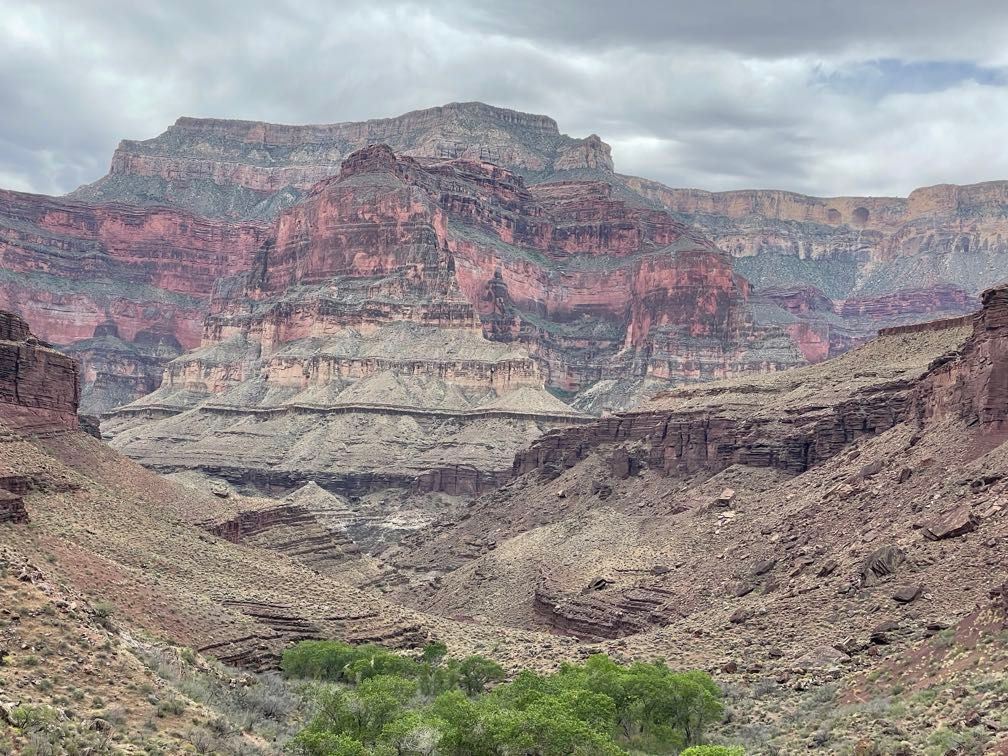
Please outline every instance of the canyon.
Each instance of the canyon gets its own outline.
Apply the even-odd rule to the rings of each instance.
[[[25,608],[0,633],[10,652],[1,700],[49,702],[105,660],[92,649],[112,649],[117,665],[158,639],[191,647],[184,654],[253,670],[274,669],[281,649],[299,639],[335,637],[411,650],[439,638],[455,653],[492,652],[508,669],[545,668],[602,651],[618,659],[664,658],[709,671],[733,699],[732,715],[713,728],[716,738],[756,748],[768,742],[787,753],[816,741],[823,718],[830,722],[829,749],[842,753],[864,742],[889,743],[894,723],[910,749],[923,748],[940,711],[952,729],[993,748],[1006,742],[997,715],[1003,699],[989,687],[1008,671],[1002,572],[1008,544],[1008,483],[1003,475],[1008,288],[986,291],[977,314],[888,329],[866,344],[815,365],[674,387],[627,412],[570,422],[538,436],[517,452],[502,485],[389,538],[380,555],[367,554],[348,525],[358,506],[311,481],[280,500],[188,484],[184,472],[157,476],[90,435],[77,413],[81,373],[76,363],[32,336],[28,324],[13,314],[0,315],[0,434],[2,513],[17,512],[0,522],[0,587],[38,590],[39,610]],[[25,649],[43,649],[60,679],[52,692],[33,685]],[[55,627],[99,635],[86,650],[45,646]],[[906,712],[879,719],[865,715],[909,686],[935,695],[906,697]],[[222,329],[236,316],[256,318],[256,310],[220,308]],[[143,725],[129,712],[112,727],[130,733]],[[784,712],[786,725],[761,728],[773,711]],[[126,687],[113,694],[132,701]]]
[[[561,427],[595,427],[591,418],[626,412],[671,387],[782,371],[836,357],[887,328],[972,313],[978,293],[1005,278],[1008,183],[920,188],[906,198],[810,197],[774,190],[719,192],[675,188],[615,172],[610,148],[596,134],[580,140],[561,133],[553,119],[475,103],[454,103],[389,119],[311,127],[184,117],[155,139],[121,142],[108,175],[61,198],[0,191],[0,305],[23,315],[40,336],[79,360],[82,411],[102,416],[102,434],[118,449],[149,467],[206,488],[223,484],[245,494],[284,497],[315,483],[365,515],[359,527],[384,547],[393,535],[370,527],[376,511],[418,527],[511,479],[513,457],[539,437]],[[792,473],[821,459],[819,446],[783,440],[783,448],[763,450]],[[695,430],[681,428],[686,447]]]

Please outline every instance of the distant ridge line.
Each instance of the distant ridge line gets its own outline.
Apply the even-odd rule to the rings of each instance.
[[[912,324],[883,328],[878,331],[878,337],[923,332],[931,332],[967,326],[972,324],[979,311],[966,315]]]

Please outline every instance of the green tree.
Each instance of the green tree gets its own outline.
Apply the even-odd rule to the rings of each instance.
[[[409,701],[415,695],[417,688],[415,681],[389,675],[379,675],[363,681],[349,698],[348,705],[354,732],[349,733],[366,743],[371,743],[377,740],[384,727],[399,716]]]
[[[468,656],[458,664],[459,681],[461,688],[470,695],[475,695],[483,692],[488,683],[503,680],[505,676],[504,670],[495,662],[480,656]]]
[[[397,756],[431,756],[438,751],[438,747],[444,736],[446,723],[432,714],[416,711],[409,711],[388,723],[383,727],[380,738],[381,742],[390,747]]]
[[[708,745],[696,745],[688,748],[681,752],[679,756],[745,756],[744,749],[738,746]]]
[[[298,733],[285,747],[288,752],[297,756],[368,756],[367,750],[361,742],[347,735],[309,729],[305,729]]]
[[[524,711],[501,710],[489,719],[488,729],[499,752],[508,753],[520,753],[538,756],[613,756],[626,753],[616,745],[609,734],[600,732],[577,717],[561,700],[544,698],[530,704]]]
[[[425,646],[422,653],[422,661],[433,667],[437,666],[442,662],[448,651],[446,644],[439,641],[432,641]]]

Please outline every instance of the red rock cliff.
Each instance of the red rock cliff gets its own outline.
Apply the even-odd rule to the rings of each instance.
[[[78,370],[75,362],[32,335],[26,322],[14,313],[0,311],[0,419],[7,427],[36,429],[53,428],[78,428],[77,410],[80,387]]]
[[[980,426],[986,436],[1001,438],[1008,425],[1008,310],[1008,287],[999,287],[983,292],[982,308],[972,319],[972,335],[956,354],[946,356],[935,363],[928,377],[917,390],[914,401],[914,410],[919,420],[924,421],[952,416]]]
[[[105,351],[111,376],[142,372],[144,385],[160,375],[166,356],[147,346],[155,342],[169,345],[170,357],[199,344],[208,299],[218,278],[247,269],[265,231],[261,225],[208,220],[174,209],[114,205],[98,206],[28,194],[0,191],[0,307],[15,311],[30,322],[40,337],[57,344],[69,344],[111,333],[120,342],[117,348]],[[89,385],[99,377],[89,375]]]

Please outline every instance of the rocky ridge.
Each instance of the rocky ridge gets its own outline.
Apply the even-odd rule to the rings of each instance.
[[[674,389],[639,410],[548,433],[516,456],[513,481],[474,502],[460,521],[442,521],[413,535],[385,558],[411,578],[399,595],[417,607],[455,617],[473,617],[591,639],[618,653],[671,655],[685,663],[694,658],[743,684],[768,679],[803,690],[812,674],[829,681],[914,651],[916,645],[988,604],[988,593],[999,595],[1008,527],[1000,420],[1004,403],[997,378],[1004,366],[1002,329],[1008,304],[1005,288],[985,293],[982,308],[974,317],[896,328],[839,358],[792,371]],[[990,625],[978,642],[999,649],[1003,640]]]
[[[215,281],[248,268],[283,209],[311,200],[313,186],[337,176],[346,158],[370,144],[385,143],[426,169],[461,160],[500,168],[480,181],[503,181],[496,191],[508,192],[506,174],[521,176],[529,192],[582,235],[593,212],[609,231],[621,232],[606,204],[623,203],[624,212],[664,211],[729,254],[734,277],[747,280],[750,317],[766,332],[757,340],[777,339],[776,353],[797,348],[801,361],[818,361],[871,337],[878,328],[969,312],[978,292],[1002,279],[1008,266],[1005,247],[1006,183],[919,188],[906,198],[812,197],[774,190],[711,193],[693,189],[672,189],[652,181],[614,173],[609,147],[596,136],[578,140],[562,134],[552,119],[477,103],[456,103],[388,119],[318,126],[287,126],[257,122],[183,118],[156,139],[121,144],[108,176],[61,199],[7,192],[0,195],[0,254],[3,264],[0,304],[29,318],[42,338],[71,347],[83,365],[85,410],[102,413],[154,390],[167,361],[197,344]],[[628,408],[631,397],[649,396],[678,376],[721,377],[745,366],[718,362],[716,349],[693,353],[675,330],[665,338],[651,338],[656,353],[626,366],[622,382],[600,377],[597,369],[573,376],[562,391],[579,393],[578,408],[591,413]],[[521,328],[538,331],[539,359],[556,387],[565,364],[618,349],[625,327],[640,335],[635,323],[618,327],[580,318],[581,301],[566,311],[529,312]],[[517,326],[480,308],[488,338],[512,340]],[[603,297],[626,286],[620,272],[597,271],[594,282]],[[650,292],[631,290],[635,313],[649,308]],[[695,270],[685,276],[723,275],[720,271]],[[568,282],[554,275],[550,284],[563,287]],[[573,261],[555,260],[555,267],[566,269]],[[586,281],[585,271],[570,271],[572,276]]]
[[[272,219],[278,211],[300,199],[315,183],[337,174],[343,161],[353,152],[373,144],[387,144],[400,154],[435,159],[464,159],[493,162],[539,180],[613,172],[609,146],[594,135],[579,140],[560,133],[554,119],[470,101],[407,113],[399,117],[324,125],[293,126],[250,121],[183,117],[159,137],[144,141],[123,141],[115,151],[109,175],[77,190],[70,197],[91,202],[115,201],[179,205],[206,216]]]
[[[507,479],[513,454],[547,428],[584,421],[579,403],[569,406],[554,395],[573,396],[603,379],[627,403],[627,374],[641,382],[696,381],[714,375],[780,369],[804,362],[785,329],[759,322],[748,300],[748,288],[722,253],[663,212],[632,207],[613,197],[606,184],[580,182],[527,187],[521,177],[488,163],[454,160],[426,165],[377,145],[352,154],[338,178],[319,183],[302,202],[283,212],[259,250],[250,271],[219,286],[206,319],[202,347],[170,362],[159,390],[106,416],[103,428],[118,449],[164,472],[194,469],[264,490],[286,492],[312,481],[342,495],[359,496],[388,487],[469,495],[496,487]],[[596,392],[587,404],[602,403]]]

